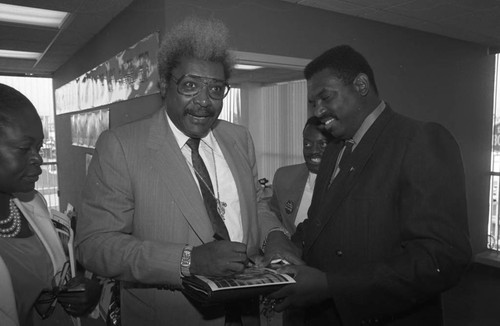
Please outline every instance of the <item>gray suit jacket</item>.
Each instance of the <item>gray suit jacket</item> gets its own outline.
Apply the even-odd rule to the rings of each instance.
[[[273,193],[270,203],[271,210],[276,213],[276,214],[290,234],[294,233],[296,229],[295,225],[295,221],[309,173],[306,164],[302,162],[302,164],[291,165],[282,167],[277,170],[274,176],[272,185]]]
[[[83,192],[82,205],[77,227],[77,253],[82,264],[89,270],[99,275],[121,280],[122,325],[222,325],[225,319],[218,313],[208,311],[191,302],[181,293],[180,262],[183,248],[187,243],[196,246],[213,240],[213,230],[197,185],[169,126],[164,110],[160,110],[150,117],[103,133],[97,143]],[[239,196],[244,236],[242,241],[247,244],[249,254],[256,254],[269,228],[281,226],[276,217],[265,204],[258,203],[262,189],[258,183],[253,143],[249,133],[244,127],[219,120],[213,131],[235,180]]]

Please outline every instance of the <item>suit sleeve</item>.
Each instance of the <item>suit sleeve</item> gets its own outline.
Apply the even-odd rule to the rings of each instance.
[[[387,201],[396,203],[393,208],[385,207],[380,202],[378,210],[392,210],[400,222],[399,229],[400,238],[395,240],[393,252],[384,260],[349,264],[341,271],[327,274],[329,286],[338,310],[344,321],[351,322],[365,318],[398,316],[424,304],[457,283],[462,273],[470,261],[471,251],[468,234],[465,180],[460,150],[450,133],[437,124],[424,124],[408,141],[405,154],[402,159],[398,185],[391,194],[387,194]]]
[[[168,243],[138,239],[132,235],[134,219],[134,196],[133,187],[127,166],[127,159],[123,149],[123,145],[112,131],[106,131],[99,138],[88,172],[82,195],[82,206],[77,225],[77,237],[76,242],[78,258],[87,269],[99,275],[126,281],[148,284],[166,284],[176,287],[180,287],[179,263],[182,250],[184,244]]]
[[[282,217],[280,208],[279,199],[278,193],[279,193],[278,185],[279,181],[278,182],[279,169],[278,169],[275,174],[273,178],[272,187],[273,185],[273,190],[272,195],[269,201],[269,206],[272,212],[275,213],[280,222],[283,223],[283,217]]]

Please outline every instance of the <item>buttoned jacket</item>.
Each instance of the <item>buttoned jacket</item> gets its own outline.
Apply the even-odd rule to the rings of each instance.
[[[88,170],[88,174],[83,191],[81,212],[77,227],[77,245],[78,257],[87,269],[99,275],[120,280],[121,285],[122,325],[223,325],[224,319],[217,309],[206,309],[188,300],[181,292],[180,260],[183,249],[186,244],[197,246],[214,240],[214,233],[198,187],[169,126],[165,112],[161,109],[150,117],[104,132],[99,138]],[[253,142],[247,128],[219,120],[213,128],[213,132],[235,181],[240,204],[243,238],[249,255],[256,254],[268,230],[281,225],[276,217],[269,209],[267,204],[259,203],[262,189],[258,182]]]

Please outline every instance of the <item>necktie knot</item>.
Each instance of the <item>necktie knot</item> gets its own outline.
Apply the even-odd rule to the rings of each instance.
[[[354,144],[354,140],[350,139],[346,140],[344,142],[345,149],[344,152],[352,152],[352,149]]]
[[[200,143],[200,139],[198,138],[189,138],[186,142],[186,144],[190,147],[192,151],[197,152],[198,152],[199,147]]]
[[[350,140],[345,140],[344,145],[344,150],[342,154],[342,156],[339,163],[339,167],[341,170],[346,168],[346,167],[349,163],[350,159],[350,155],[351,155],[354,142],[352,139],[348,139]]]
[[[344,141],[344,145],[343,150],[341,153],[340,161],[338,163],[338,168],[339,172],[335,174],[335,169],[330,179],[329,187],[331,186],[334,180],[338,180],[344,178],[348,175],[348,172],[350,168],[351,162],[350,163],[351,159],[352,150],[354,143],[353,139],[349,139]],[[338,185],[341,181],[335,181]]]

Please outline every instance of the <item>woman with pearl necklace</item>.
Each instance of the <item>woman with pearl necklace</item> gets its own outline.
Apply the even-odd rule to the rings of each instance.
[[[25,326],[40,325],[57,309],[61,307],[71,316],[80,316],[89,312],[97,303],[100,292],[100,285],[83,277],[67,277],[68,258],[52,221],[52,213],[47,207],[44,197],[34,189],[39,176],[42,172],[41,165],[43,161],[39,152],[42,146],[44,137],[41,121],[33,104],[22,94],[11,87],[0,84],[0,294],[0,326]],[[70,322],[70,318],[63,312],[62,317],[67,319],[63,323]],[[45,326],[52,321],[45,321]]]

